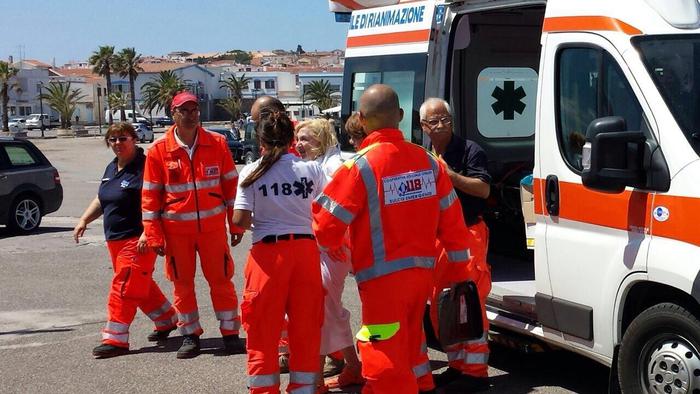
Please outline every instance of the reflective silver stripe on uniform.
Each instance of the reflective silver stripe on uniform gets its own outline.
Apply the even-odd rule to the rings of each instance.
[[[148,182],[144,181],[142,184],[142,189],[145,190],[162,190],[163,188],[163,184],[158,183]]]
[[[413,367],[413,372],[416,377],[419,378],[431,372],[429,362],[426,362],[419,365]]]
[[[457,262],[464,261],[468,260],[470,256],[469,249],[464,249],[466,250],[450,251],[446,251],[448,259],[451,262]]]
[[[317,376],[315,372],[307,372],[289,371],[289,379],[290,383],[305,384],[315,384]]]
[[[194,212],[179,213],[167,212],[162,213],[162,218],[177,221],[190,221],[197,220],[198,216],[196,211]],[[221,213],[225,211],[225,206],[221,205],[209,210],[199,211],[199,218],[202,219],[209,217],[214,216]]]
[[[147,314],[147,315],[150,319],[155,321],[156,319],[165,313],[169,311],[172,307],[171,303],[169,301],[165,301],[160,308],[159,308],[148,313]]]
[[[220,184],[220,178],[214,178],[216,179],[202,180],[194,182],[189,182],[177,184],[166,184],[164,189],[168,192],[173,193],[179,193],[189,191],[196,189],[205,189],[215,187]]]
[[[465,363],[468,364],[486,364],[488,363],[489,355],[488,353],[468,353],[464,359]]]
[[[130,325],[121,323],[109,321],[105,323],[105,331],[107,331],[115,333],[123,333],[128,332],[129,328],[129,326]]]
[[[376,263],[372,266],[355,273],[356,282],[359,283],[402,270],[412,268],[434,268],[435,257],[407,257],[399,259],[385,262]]]
[[[172,319],[166,319],[162,320],[153,320],[154,324],[157,328],[161,328],[172,327],[173,325]]]
[[[143,211],[142,214],[142,219],[145,220],[155,220],[160,218],[161,216],[160,212],[147,211]]]
[[[459,351],[455,351],[447,352],[447,355],[448,361],[463,360],[466,354],[463,350],[457,350]]]
[[[236,310],[232,310],[234,311],[221,311],[215,312],[215,317],[216,315],[217,320],[232,320],[237,317],[238,317],[238,314]]]
[[[189,313],[178,313],[178,320],[183,323],[186,324],[190,322],[191,322],[199,320],[199,316],[198,312],[193,312]]]
[[[432,170],[434,174],[435,179],[437,182],[438,176],[438,171],[439,167],[437,162],[434,156],[428,152],[426,152],[428,159],[431,165]]]
[[[312,385],[306,385],[301,387],[300,387],[290,390],[289,393],[298,394],[315,394],[316,392],[316,388]]]
[[[349,226],[354,218],[354,215],[328,196],[322,193],[316,198],[316,202],[318,203],[326,210],[332,215],[345,224]]]
[[[465,344],[472,345],[488,344],[488,342],[487,333],[484,333],[481,337],[477,339],[471,340],[464,342]]]
[[[103,331],[102,334],[102,339],[105,340],[107,339],[117,341],[123,343],[128,343],[129,334],[128,333],[122,334],[115,334]]]
[[[289,351],[288,346],[284,345],[286,346],[279,346],[278,349],[278,353],[286,354],[290,352]]]
[[[249,384],[248,384],[250,388],[259,388],[279,385],[280,379],[279,374],[270,374],[266,375],[253,375],[249,376]]]
[[[380,208],[380,201],[378,191],[377,181],[369,162],[365,156],[361,156],[356,162],[359,171],[363,181],[366,191],[368,203],[368,209],[370,225],[370,234],[372,246],[372,250],[374,257],[374,265],[385,263],[386,252],[385,252],[383,228],[382,224]]]
[[[179,327],[179,332],[183,335],[191,335],[196,333],[201,330],[201,326],[198,321],[196,321]]]
[[[222,176],[222,178],[226,180],[230,180],[236,178],[238,175],[238,173],[236,169],[232,169],[234,170],[230,171]]]
[[[239,330],[240,328],[240,324],[239,320],[221,320],[220,323],[220,329],[227,330]]]
[[[440,199],[440,208],[441,210],[445,210],[451,206],[457,199],[456,191],[453,188],[448,195]]]

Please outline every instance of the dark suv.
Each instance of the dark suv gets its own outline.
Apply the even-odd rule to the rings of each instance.
[[[207,130],[221,135],[225,137],[229,148],[232,154],[233,159],[236,164],[243,162],[243,155],[242,144],[237,136],[237,132],[233,132],[229,129],[225,128],[216,128],[208,127]]]
[[[242,144],[243,155],[243,160],[245,164],[249,164],[257,160],[260,156],[260,148],[258,140],[256,134],[256,123],[252,121],[248,121],[243,125],[244,134]]]
[[[36,146],[28,140],[17,139],[10,137],[0,137],[0,225],[4,224],[14,233],[25,234],[36,230],[39,226],[44,215],[57,211],[61,206],[63,198],[63,191],[58,172]]]

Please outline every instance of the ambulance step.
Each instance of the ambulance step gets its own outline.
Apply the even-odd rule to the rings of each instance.
[[[487,305],[488,305],[494,308],[525,319],[533,321],[537,321],[537,314],[535,308],[535,298],[533,297],[521,295],[504,295],[496,294],[492,291],[487,298]]]
[[[531,337],[520,335],[506,330],[492,329],[489,333],[489,341],[492,343],[527,354],[534,353],[539,353],[556,349],[556,348],[544,342]]]

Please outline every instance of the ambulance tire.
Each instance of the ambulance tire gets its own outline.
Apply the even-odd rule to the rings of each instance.
[[[700,393],[700,321],[693,313],[681,306],[671,303],[662,303],[653,306],[638,315],[632,322],[623,336],[618,359],[618,376],[622,393],[664,393],[677,392]]]

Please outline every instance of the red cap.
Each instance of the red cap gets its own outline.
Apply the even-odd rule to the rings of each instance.
[[[171,104],[171,111],[179,107],[188,102],[193,102],[198,105],[197,97],[193,94],[187,91],[183,91],[175,95]]]

